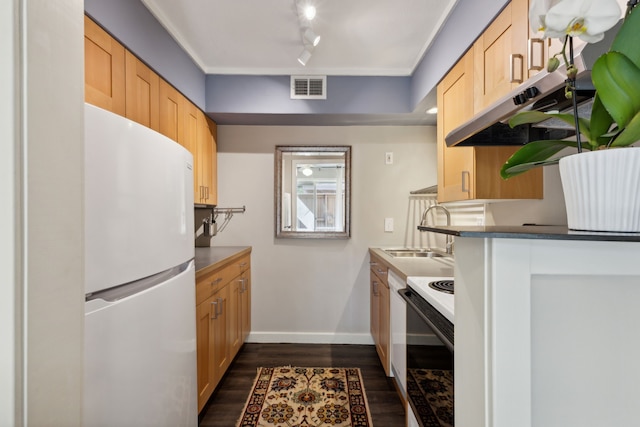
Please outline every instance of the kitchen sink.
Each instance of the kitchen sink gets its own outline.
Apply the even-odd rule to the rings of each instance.
[[[408,258],[430,258],[450,256],[446,252],[434,249],[407,248],[403,248],[399,249],[382,249],[385,253],[393,257]]]

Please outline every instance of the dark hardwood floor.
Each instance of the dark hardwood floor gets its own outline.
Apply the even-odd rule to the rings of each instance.
[[[366,395],[372,415],[372,422],[375,427],[399,427],[405,425],[405,412],[392,380],[386,377],[374,346],[364,345],[286,344],[267,344],[247,343],[242,348],[216,390],[202,411],[199,418],[199,427],[233,427],[240,416],[259,367],[278,366],[321,367],[356,367],[361,369]]]

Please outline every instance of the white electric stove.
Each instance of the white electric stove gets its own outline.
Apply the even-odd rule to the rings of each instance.
[[[453,281],[453,277],[413,277],[409,276],[407,280],[408,285],[452,323],[454,323],[454,294],[435,289],[428,284],[435,282]]]

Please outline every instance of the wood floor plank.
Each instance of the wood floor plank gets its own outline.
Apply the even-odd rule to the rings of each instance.
[[[201,412],[199,419],[199,427],[233,427],[240,416],[259,367],[274,366],[323,367],[355,367],[360,368],[371,412],[373,425],[377,427],[400,427],[405,425],[405,412],[394,386],[393,379],[386,377],[374,346],[364,345],[306,344],[271,344],[247,343],[242,348],[216,390]]]

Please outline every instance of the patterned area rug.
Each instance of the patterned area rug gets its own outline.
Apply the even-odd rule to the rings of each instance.
[[[372,423],[359,368],[319,368],[277,367],[275,368],[259,368],[257,377],[240,419],[236,427],[265,427],[282,426],[291,427],[316,426],[371,427]]]
[[[422,422],[425,427],[450,427],[454,426],[453,384],[453,373],[449,370],[440,370],[410,369],[407,376],[407,392],[410,398],[417,410],[416,416],[421,418]]]

